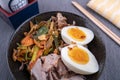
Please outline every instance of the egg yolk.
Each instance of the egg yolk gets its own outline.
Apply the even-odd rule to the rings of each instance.
[[[84,40],[86,37],[85,33],[81,30],[78,28],[70,28],[70,30],[69,28],[67,32],[68,34],[71,38],[76,40],[79,41],[84,41]]]
[[[68,56],[69,56],[71,60],[79,64],[83,64],[83,65],[88,63],[89,59],[89,57],[86,51],[77,47],[76,45],[75,47],[71,48],[69,48],[68,52]]]

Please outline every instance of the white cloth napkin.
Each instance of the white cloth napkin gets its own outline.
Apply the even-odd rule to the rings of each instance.
[[[107,19],[115,25],[120,29],[120,0],[90,0],[87,5],[87,6],[95,11]]]

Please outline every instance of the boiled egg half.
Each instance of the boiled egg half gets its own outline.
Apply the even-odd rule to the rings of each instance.
[[[70,44],[74,43],[82,45],[85,45],[89,43],[93,40],[94,36],[94,33],[89,29],[84,27],[76,26],[66,26],[68,27],[64,27],[61,31],[61,36],[65,43]]]
[[[65,47],[61,49],[61,58],[63,62],[66,66],[67,68],[76,73],[81,74],[87,75],[95,73],[99,70],[99,67],[96,59],[94,55],[86,48],[80,45],[76,44],[72,44],[70,45]]]

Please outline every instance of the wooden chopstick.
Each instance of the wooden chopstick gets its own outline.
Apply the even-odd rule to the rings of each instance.
[[[118,36],[108,28],[101,22],[97,19],[91,14],[86,10],[78,3],[76,1],[72,1],[72,4],[85,15],[92,21],[102,30],[104,31],[102,32],[104,32],[112,39],[117,43],[120,45],[120,37]]]

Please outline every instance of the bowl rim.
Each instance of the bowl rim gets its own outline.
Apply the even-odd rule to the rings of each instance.
[[[83,19],[85,23],[88,23],[86,24],[91,25],[90,21],[88,20],[90,19],[84,18],[84,17],[72,12],[64,11],[49,11],[47,12],[39,13],[29,18],[22,23],[11,35],[11,36],[8,42],[7,50],[6,53],[7,51],[6,55],[7,61],[8,70],[12,79],[15,80],[16,80],[10,68],[9,61],[8,62],[8,57],[9,51],[8,53],[11,42],[13,39],[15,35],[25,23],[29,22],[29,21],[38,16],[51,13],[59,13],[57,12],[64,13],[74,15],[78,17],[82,17],[80,18]],[[97,79],[99,79],[101,75],[102,74],[105,67],[106,61],[106,48],[103,40],[101,38],[100,40],[103,45],[105,51],[104,52],[105,56],[104,54],[104,60],[103,58],[101,62],[104,62],[100,65],[102,65],[102,69],[100,71],[98,76],[97,74]]]

